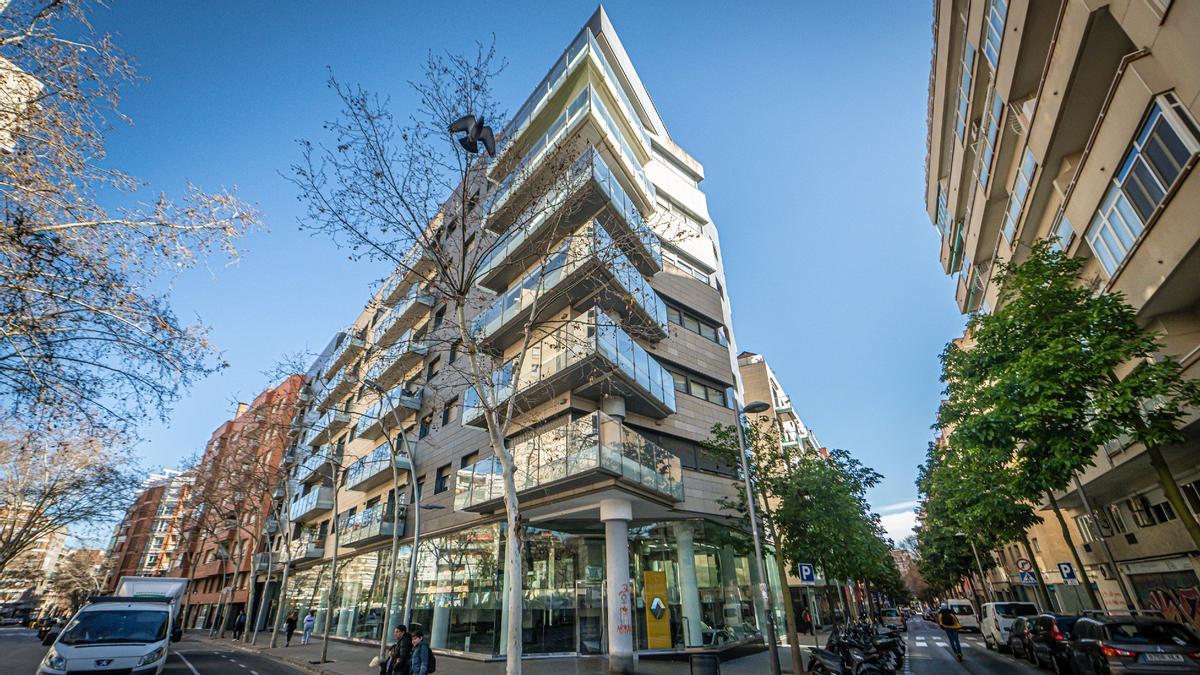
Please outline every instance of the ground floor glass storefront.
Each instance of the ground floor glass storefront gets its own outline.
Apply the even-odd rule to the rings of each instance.
[[[640,651],[722,646],[758,636],[764,619],[756,591],[757,578],[747,534],[699,520],[630,524],[629,541],[632,628],[636,647]],[[599,654],[607,653],[607,578],[603,524],[593,520],[552,522],[527,531],[524,559],[523,652],[530,655],[564,653]],[[507,621],[502,611],[504,538],[502,525],[494,524],[423,540],[415,575],[411,623],[423,627],[433,647],[490,656],[500,655]],[[316,634],[322,633],[328,620],[330,636],[375,642],[382,632],[390,571],[390,547],[380,550],[340,558],[331,612],[326,603],[330,565],[324,563],[293,572],[289,578],[286,610],[301,619],[310,610],[316,610]],[[401,623],[411,546],[401,545],[390,625]],[[778,579],[770,575],[772,591],[778,593]],[[665,602],[646,601],[665,594]]]

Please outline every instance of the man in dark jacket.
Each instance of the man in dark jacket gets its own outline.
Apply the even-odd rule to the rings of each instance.
[[[424,634],[421,629],[417,629],[413,633],[412,653],[410,663],[410,668],[409,675],[428,675],[428,671],[430,658],[430,648],[424,639]]]
[[[399,625],[394,628],[393,635],[394,641],[387,651],[387,659],[380,665],[380,675],[398,674],[403,675],[409,675],[412,650],[412,643],[404,625]]]

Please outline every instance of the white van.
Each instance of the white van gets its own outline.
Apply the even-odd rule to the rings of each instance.
[[[984,604],[981,609],[981,632],[987,648],[1003,650],[1007,649],[1008,641],[1012,625],[1018,617],[1024,617],[1037,616],[1039,612],[1035,604],[1028,602],[994,602]]]
[[[137,675],[156,675],[162,672],[167,660],[169,643],[181,639],[183,631],[176,625],[179,605],[187,580],[179,578],[125,577],[120,581],[115,596],[93,597],[56,636],[48,636],[52,643],[38,670],[40,675],[60,675],[70,672],[119,672]]]
[[[947,607],[957,616],[962,631],[972,630],[978,632],[980,628],[979,622],[973,606],[970,600],[964,599],[948,599],[946,601]]]

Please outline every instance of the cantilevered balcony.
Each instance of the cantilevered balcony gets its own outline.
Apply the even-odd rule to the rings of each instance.
[[[294,563],[321,559],[324,555],[324,538],[313,532],[306,532],[298,538],[293,541],[290,550],[289,562]]]
[[[332,408],[320,415],[317,419],[307,430],[301,442],[302,447],[312,447],[329,441],[340,431],[350,423],[350,414],[339,408]]]
[[[332,444],[326,444],[315,449],[296,469],[296,479],[301,483],[308,483],[332,477],[331,469],[332,465],[340,462],[340,453]]]
[[[634,136],[635,141],[647,154],[651,150],[649,137],[634,108],[609,61],[589,28],[585,28],[559,58],[499,136],[499,152],[503,161],[505,152],[531,128],[553,102],[560,99],[564,86],[580,68],[584,64],[590,61],[602,82],[608,87]]]
[[[672,376],[603,311],[594,308],[586,313],[552,331],[529,349],[520,376],[513,372],[514,362],[504,365],[492,378],[493,403],[497,405],[516,395],[515,410],[524,411],[569,391],[574,391],[587,398],[597,399],[606,394],[624,395],[628,410],[663,419],[677,410]],[[472,386],[464,395],[463,424],[484,426],[483,410],[477,390]]]
[[[354,374],[345,369],[338,371],[331,379],[327,381],[318,396],[318,408],[322,410],[336,404],[352,390],[356,381]]]
[[[514,198],[517,194],[530,193],[528,186],[539,187],[559,179],[553,172],[562,170],[566,163],[561,160],[563,150],[577,152],[588,146],[603,147],[625,177],[634,198],[644,212],[652,212],[655,204],[655,188],[646,176],[641,161],[626,139],[626,134],[601,97],[595,84],[588,83],[562,108],[562,112],[550,125],[523,153],[519,162],[509,169],[509,163],[501,161],[493,166],[505,166],[505,176],[491,192],[485,210],[488,215],[486,226],[499,232],[508,229],[515,214],[513,206],[527,203],[530,197]],[[546,180],[534,180],[541,175]]]
[[[565,181],[552,187],[528,209],[528,213],[516,219],[517,225],[508,230],[481,262],[478,284],[493,290],[501,292],[543,251],[547,239],[560,237],[579,223],[595,215],[600,208],[605,209],[602,219],[610,235],[642,273],[652,276],[662,269],[661,248],[658,238],[650,228],[599,152],[589,146],[572,166]],[[568,208],[580,218],[561,218],[559,213]],[[569,229],[562,226],[570,222]]]
[[[366,492],[392,480],[391,451],[389,445],[385,442],[376,447],[370,454],[365,455],[357,460],[348,468],[346,478],[346,488],[349,490]]]
[[[434,301],[432,295],[424,291],[418,286],[414,285],[379,321],[373,331],[373,341],[376,348],[387,347],[404,334],[404,330],[410,327],[428,307],[432,306]]]
[[[255,570],[260,572],[275,571],[282,569],[282,552],[260,552],[253,557]]]
[[[617,483],[669,502],[683,501],[684,495],[680,461],[673,454],[645,438],[616,419],[601,412],[594,412],[568,423],[537,433],[524,434],[509,441],[517,473],[514,478],[519,495],[535,489],[545,492],[596,483],[598,477],[614,477]],[[488,458],[459,470],[456,481],[455,510],[484,511],[499,508],[502,495],[501,468],[498,459]]]
[[[434,261],[428,249],[424,247],[418,246],[411,249],[393,275],[386,280],[379,297],[382,304],[391,307],[398,303],[404,295],[410,291],[414,284],[428,279],[435,269]]]
[[[567,306],[577,304],[595,295],[597,304],[618,317],[645,339],[658,340],[668,336],[666,307],[661,299],[600,223],[594,220],[586,224],[570,236],[539,266],[527,274],[472,321],[472,330],[485,343],[504,345],[513,341],[528,319],[536,301],[541,316],[551,316]]]
[[[344,333],[338,346],[330,357],[326,373],[327,377],[332,375],[351,362],[360,354],[365,346],[365,342],[360,333],[351,330]]]
[[[334,487],[330,486],[320,486],[312,489],[309,493],[300,496],[293,501],[289,509],[289,516],[292,521],[305,521],[333,509]]]
[[[339,520],[339,545],[353,547],[365,546],[392,538],[399,527],[399,534],[403,534],[404,509],[402,504],[398,514],[394,512],[390,501],[363,510],[353,515],[342,516]]]
[[[388,348],[372,354],[367,377],[383,387],[388,387],[403,377],[407,370],[412,367],[429,352],[428,343],[420,339],[414,339],[411,327]]]

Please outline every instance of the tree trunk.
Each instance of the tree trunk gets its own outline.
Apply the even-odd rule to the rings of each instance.
[[[1156,445],[1146,445],[1146,450],[1168,502],[1170,503],[1180,521],[1187,531],[1193,542],[1193,548],[1200,548],[1200,525],[1194,517],[1184,499],[1176,481],[1162,454],[1160,447]],[[1114,573],[1120,573],[1114,569]]]
[[[508,586],[508,594],[505,611],[508,615],[508,633],[506,637],[506,675],[520,675],[522,671],[523,577],[522,561],[524,538],[524,528],[515,483],[515,467],[504,446],[504,441],[493,433],[493,446],[498,452],[502,467],[503,498],[506,512],[507,531],[505,552],[504,571]]]
[[[802,673],[803,671],[798,628],[796,622],[793,602],[790,591],[787,585],[787,571],[778,547],[778,537],[773,534],[777,548],[774,556],[781,584],[781,594],[783,598],[786,631],[790,653],[793,673]]]
[[[279,609],[274,620],[271,635],[270,648],[276,648],[279,629],[287,611],[287,584],[291,564],[292,550],[292,540],[293,524],[290,517],[291,500],[290,477],[285,471],[284,478],[284,506],[280,516],[281,525],[286,527],[284,535],[284,549],[282,558],[283,568],[280,589]]]
[[[1047,495],[1060,526],[1064,540],[1070,549],[1081,583],[1085,588],[1093,609],[1102,610],[1104,608],[1091,584],[1080,558],[1067,524],[1063,516],[1052,491],[1047,490]]]
[[[1037,593],[1039,593],[1044,603],[1044,611],[1050,612],[1054,611],[1054,607],[1043,579],[1039,579],[1035,588]],[[1021,539],[1026,552],[1027,559],[1034,565],[1036,574],[1040,577],[1041,573],[1036,567],[1034,553],[1027,536],[1023,534]]]
[[[330,627],[332,622],[334,609],[333,605],[337,584],[339,535],[338,518],[338,492],[339,464],[331,455],[330,460],[330,469],[333,487],[332,492],[333,496],[332,505],[333,505],[330,532],[326,535],[332,539],[332,556],[330,566],[330,580],[327,597],[325,622],[323,627],[321,655],[319,663],[326,663],[327,659]]]

